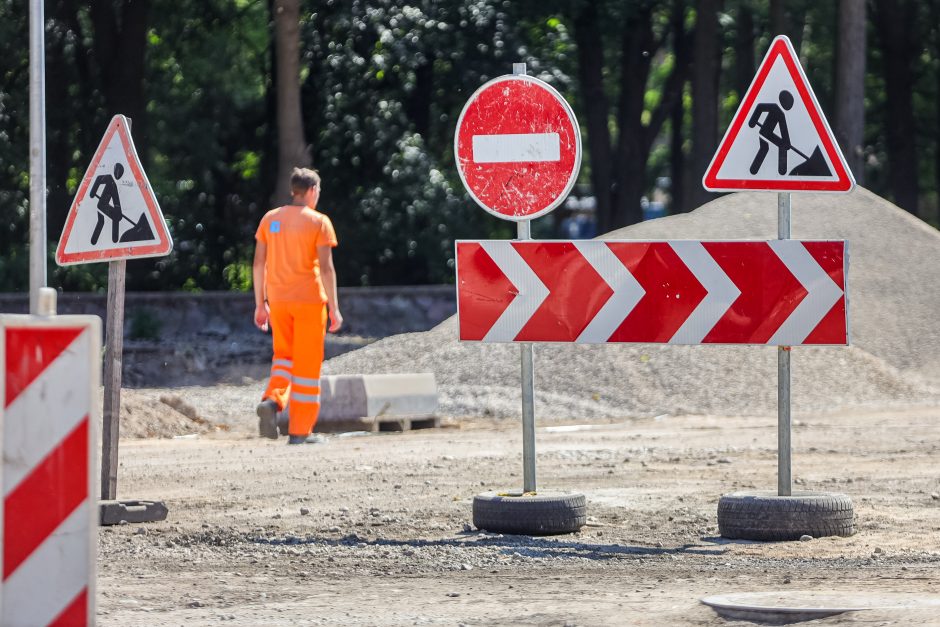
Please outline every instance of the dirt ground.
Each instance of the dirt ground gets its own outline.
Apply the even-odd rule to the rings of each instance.
[[[163,500],[171,511],[166,522],[99,529],[98,612],[100,625],[505,625],[733,625],[699,602],[704,596],[742,592],[779,592],[794,600],[814,591],[877,596],[903,592],[914,605],[937,601],[940,588],[940,407],[794,416],[793,471],[796,488],[849,493],[854,501],[858,532],[852,537],[781,543],[731,542],[718,537],[716,511],[719,495],[738,489],[776,489],[776,418],[678,416],[585,424],[566,430],[540,424],[537,435],[539,489],[582,491],[588,498],[589,524],[578,534],[538,538],[481,533],[471,527],[471,502],[477,492],[522,488],[521,429],[517,421],[464,420],[436,429],[369,435],[332,436],[326,444],[289,447],[282,441],[260,440],[242,429],[190,435],[183,439],[122,440],[118,498]],[[807,625],[940,625],[940,611],[920,608],[863,611],[814,621]]]

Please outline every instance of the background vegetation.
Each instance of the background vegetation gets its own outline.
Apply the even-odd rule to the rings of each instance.
[[[530,73],[555,85],[572,103],[582,126],[585,154],[579,192],[596,196],[600,229],[606,230],[641,220],[641,198],[652,194],[655,181],[670,180],[668,212],[687,211],[712,198],[700,186],[701,175],[773,35],[789,34],[860,183],[936,225],[940,162],[940,0],[842,0],[833,3],[804,0],[415,0],[407,5],[391,0],[47,0],[46,48],[48,220],[51,256],[76,188],[111,117],[120,112],[132,118],[135,142],[177,244],[172,256],[128,265],[128,289],[148,290],[249,289],[254,228],[264,211],[282,198],[284,168],[302,161],[320,169],[324,179],[321,208],[333,218],[342,244],[336,260],[342,285],[438,283],[452,281],[453,239],[509,236],[515,229],[478,209],[462,190],[453,162],[453,134],[457,116],[470,94],[486,80],[511,71],[512,62],[526,61]],[[0,291],[24,291],[28,283],[28,2],[0,0]],[[106,285],[106,263],[60,269],[50,260],[50,284],[69,290],[96,290]],[[537,235],[552,236],[561,212],[535,222]],[[299,100],[295,115],[283,106]]]

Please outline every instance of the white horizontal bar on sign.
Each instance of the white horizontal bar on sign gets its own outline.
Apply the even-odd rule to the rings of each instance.
[[[472,139],[473,145],[473,161],[477,163],[526,162],[544,162],[560,160],[560,139],[558,133],[536,133],[532,134],[514,134],[474,135]]]

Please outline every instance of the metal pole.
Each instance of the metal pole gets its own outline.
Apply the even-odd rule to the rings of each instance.
[[[536,483],[535,423],[534,414],[534,361],[533,346],[530,342],[520,344],[521,356],[522,415],[523,431],[524,493],[536,492],[537,488]],[[517,222],[517,232],[519,240],[531,240],[530,220]]]
[[[523,436],[524,493],[537,492],[536,478],[535,428],[534,413],[534,360],[533,347],[531,343],[520,344],[521,362],[522,408]],[[518,240],[531,240],[531,224],[530,220],[517,221],[517,234]],[[525,63],[513,63],[513,75],[526,75],[527,71]]]
[[[791,346],[778,346],[778,496],[791,496],[791,398],[790,394],[791,382]],[[789,239],[791,234],[791,193],[778,193],[778,239]]]
[[[45,117],[44,83],[45,79],[44,46],[44,10],[42,0],[30,0],[30,79],[29,83],[30,95],[30,231],[29,281],[30,297],[30,313],[37,314],[39,306],[39,289],[46,286],[47,281],[46,194]]]

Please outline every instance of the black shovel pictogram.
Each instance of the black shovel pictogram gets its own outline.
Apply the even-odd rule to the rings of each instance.
[[[123,243],[143,241],[154,239],[154,235],[145,213],[141,215],[137,223],[135,223],[122,213],[122,217],[132,224],[133,226],[122,234],[119,241]]]
[[[769,151],[770,144],[774,145],[778,152],[778,173],[782,175],[795,176],[831,176],[831,172],[818,145],[809,156],[791,144],[787,126],[786,113],[793,107],[794,99],[790,92],[784,90],[779,93],[779,103],[760,103],[754,110],[748,122],[749,127],[759,129],[759,148],[750,167],[750,173],[753,175],[757,173]],[[790,149],[805,160],[787,173],[786,168],[787,154]]]
[[[154,236],[145,212],[140,217],[136,223],[123,213],[116,181],[121,179],[125,169],[122,164],[116,163],[111,175],[99,175],[92,186],[90,197],[98,200],[97,207],[98,212],[97,221],[91,239],[91,244],[96,245],[104,227],[106,218],[111,220],[111,238],[113,243],[125,243],[152,240]],[[122,220],[127,220],[132,226],[119,236],[119,225]]]
[[[787,143],[782,147],[786,150],[791,150],[804,159],[804,161],[789,171],[788,176],[831,176],[832,173],[821,151],[819,146],[816,146],[812,153],[808,156],[803,152],[795,147],[791,144]],[[757,126],[762,126],[758,123]]]
[[[806,156],[803,152],[792,146],[789,148],[805,159],[803,163],[797,166],[790,171],[789,175],[794,176],[831,176],[832,173],[823,156],[819,146],[816,146],[810,156]]]

